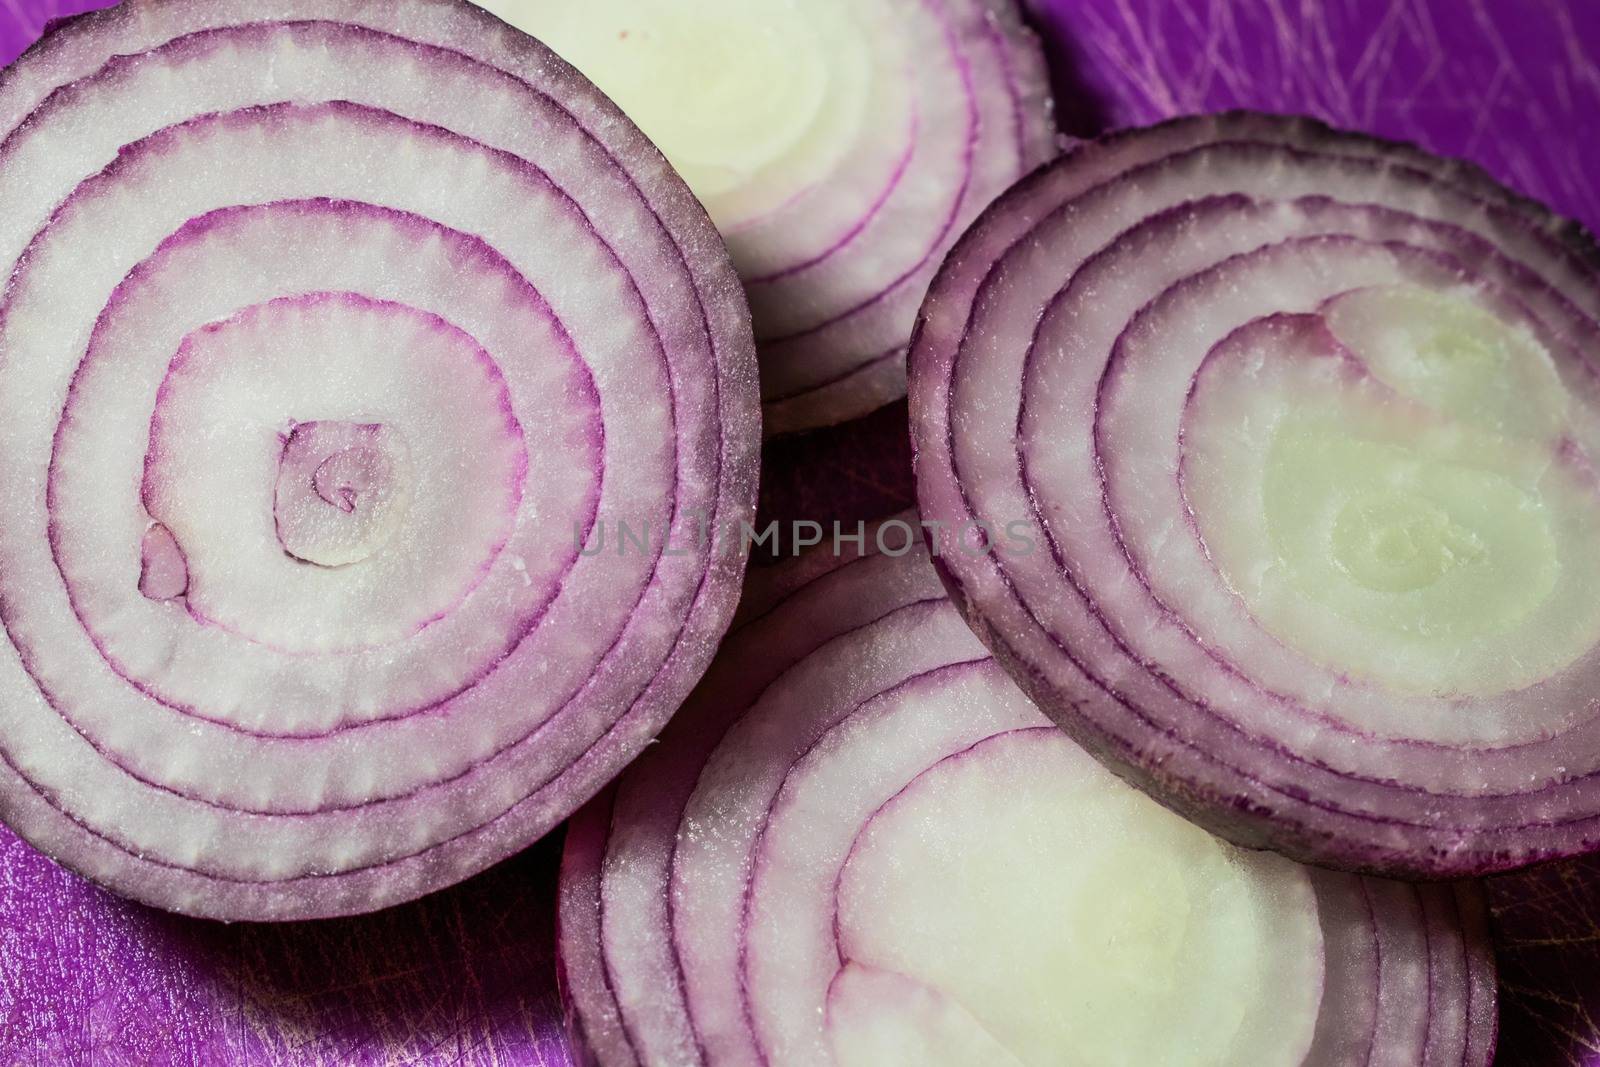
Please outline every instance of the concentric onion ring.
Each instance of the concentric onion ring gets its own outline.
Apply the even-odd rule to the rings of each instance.
[[[0,816],[46,853],[119,892],[168,909],[228,919],[297,919],[377,908],[452,883],[519,849],[566,817],[646,744],[699,678],[733,612],[743,561],[696,534],[752,516],[760,419],[747,306],[716,229],[650,143],[593,86],[535,42],[457,0],[290,0],[267,17],[245,1],[132,0],[60,26],[0,79],[0,261],[14,265],[0,312],[0,493],[0,611],[8,639],[0,659]],[[584,553],[581,546],[622,522],[653,531],[641,551]]]
[[[1056,145],[1043,52],[1013,0],[482,0],[484,6],[548,44],[614,98],[679,168],[725,234],[751,299],[761,357],[767,432],[795,431],[851,419],[905,395],[904,354],[918,306],[939,263],[966,225],[1004,188],[1052,155]]]
[[[1234,841],[1350,869],[1425,877],[1468,875],[1590,849],[1600,842],[1600,572],[1592,558],[1600,504],[1591,458],[1599,453],[1600,256],[1587,236],[1466,165],[1300,120],[1241,113],[1177,121],[1090,144],[1017,186],[965,236],[932,289],[911,363],[913,428],[922,519],[942,525],[940,571],[969,620],[1040,706],[1090,749],[1165,802]],[[1038,551],[960,551],[954,532],[1012,524]]]
[[[580,1042],[601,1067],[638,1064],[870,1064],[875,1067],[1060,1063],[1063,1048],[1087,1063],[1283,1064],[1488,1064],[1493,1049],[1495,989],[1481,894],[1476,885],[1411,885],[1304,867],[1269,853],[1244,853],[1183,821],[1109,775],[1044,718],[970,634],[920,547],[906,555],[813,556],[752,577],[741,620],[695,695],[652,748],[571,824],[563,862],[560,921],[563,985]],[[884,530],[889,552],[910,532]]]

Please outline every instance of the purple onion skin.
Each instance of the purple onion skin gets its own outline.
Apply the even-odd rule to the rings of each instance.
[[[553,976],[553,900],[559,841],[549,841],[453,889],[367,918],[270,927],[186,921],[119,900],[62,871],[0,827],[0,1063],[60,1067],[384,1064],[539,1067],[568,1064]],[[1577,0],[1544,4],[1448,0],[1329,0],[1313,5],[1254,0],[1028,0],[1053,47],[1063,125],[1079,135],[1190,111],[1240,106],[1309,113],[1482,162],[1501,179],[1600,230],[1600,141],[1582,135],[1600,106],[1600,6]],[[1600,861],[1590,858],[1491,881],[1502,984],[1500,1062],[1512,1067],[1600,1067]],[[855,522],[899,511],[913,498],[903,404],[848,426],[770,444],[766,457],[761,519]],[[102,0],[0,0],[0,64],[14,58],[48,19],[106,5]]]

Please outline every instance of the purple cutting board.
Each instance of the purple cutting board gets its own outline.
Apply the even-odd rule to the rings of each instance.
[[[305,924],[228,927],[179,919],[117,900],[62,871],[0,828],[0,1067],[226,1067],[231,1064],[520,1066],[568,1064],[554,980],[553,897],[559,842],[550,840],[462,886],[373,917]],[[1035,11],[1051,42],[1065,127],[1078,134],[1189,111],[1237,106],[1306,112],[1476,160],[1513,185],[1596,227],[1600,222],[1600,0],[1035,0]],[[1600,862],[1563,865],[1495,882],[1504,1006],[1500,1063],[1532,1067],[1600,1062]],[[843,430],[770,447],[762,508],[773,517],[856,518],[884,514],[910,502],[903,404]],[[9,61],[54,16],[102,5],[91,0],[0,0],[0,62]]]

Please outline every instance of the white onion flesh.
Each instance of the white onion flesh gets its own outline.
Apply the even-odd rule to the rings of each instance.
[[[1600,515],[1591,457],[1600,454],[1600,398],[1593,359],[1600,350],[1600,256],[1587,236],[1464,164],[1303,121],[1242,113],[1174,122],[1089,144],[1009,192],[963,239],[931,291],[911,369],[921,517],[952,530],[1019,523],[1037,537],[1038,552],[963,553],[945,536],[940,569],[964,613],[1043,709],[1120,772],[1217,833],[1309,861],[1392,875],[1453,878],[1588,849],[1600,840],[1595,688],[1600,668],[1600,576],[1590,551]]]
[[[704,202],[726,237],[750,295],[761,356],[768,433],[802,430],[855,418],[904,394],[904,354],[918,305],[938,264],[967,223],[1009,184],[1053,154],[1055,141],[1043,53],[1011,0],[490,0],[482,5],[545,42],[607,91],[663,150]]]
[[[655,149],[590,83],[536,42],[457,0],[291,0],[275,3],[131,0],[59,26],[0,79],[0,256],[10,275],[0,319],[0,489],[11,503],[0,521],[0,602],[8,641],[0,651],[0,817],[54,858],[126,895],[169,909],[228,919],[289,919],[370,910],[452,883],[525,846],[579,806],[649,741],[700,676],[733,612],[743,562],[691,533],[752,517],[760,414],[747,305],[714,225]],[[654,528],[648,550],[583,556],[579,534],[625,521]]]
[[[1474,885],[1419,887],[1301,866],[1270,853],[1247,853],[1186,822],[1111,775],[1046,719],[970,634],[920,548],[907,556],[816,557],[752,576],[741,620],[695,695],[654,746],[571,825],[563,867],[560,921],[563,986],[587,1055],[602,1067],[642,1064],[975,1067],[1000,1064],[1203,1065],[1487,1064],[1494,1039],[1494,986],[1480,893]]]

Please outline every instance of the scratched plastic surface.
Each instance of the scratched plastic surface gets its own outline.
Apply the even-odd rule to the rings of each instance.
[[[366,918],[275,927],[196,924],[123,903],[64,873],[0,828],[0,1067],[228,1067],[233,1064],[333,1067],[529,1067],[566,1064],[552,958],[554,881],[559,842],[549,841],[461,886],[408,906]],[[1077,134],[1186,111],[1234,106],[1303,111],[1475,159],[1512,184],[1595,227],[1600,224],[1600,0],[1037,0],[1035,14],[1053,42],[1065,126]],[[1516,1067],[1600,1066],[1600,865],[1596,860],[1499,879],[1493,885],[1505,995],[1500,1063]],[[903,406],[823,436],[770,444],[762,510],[768,518],[852,519],[886,514],[910,502]],[[9,61],[50,17],[99,5],[92,0],[0,0],[0,62]]]

